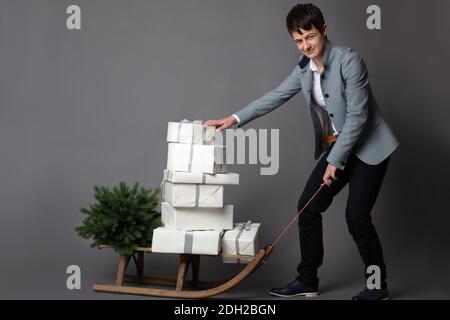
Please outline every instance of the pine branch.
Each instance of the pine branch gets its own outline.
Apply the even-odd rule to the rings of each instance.
[[[131,188],[124,182],[122,181],[111,189],[103,186],[94,186],[94,197],[96,202],[88,207],[79,209],[86,216],[80,225],[74,229],[81,238],[94,240],[91,246],[95,247],[101,244],[110,244],[120,255],[130,256],[138,246],[151,246],[152,235],[155,228],[162,226],[161,217],[160,213],[156,211],[159,200],[159,188],[151,189],[140,187],[137,181]]]

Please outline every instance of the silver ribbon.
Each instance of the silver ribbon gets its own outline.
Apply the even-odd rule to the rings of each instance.
[[[194,120],[193,123],[193,131],[192,144],[194,140],[194,132],[195,124],[196,124],[200,125],[201,130],[200,131],[200,138],[201,144],[204,144],[204,132],[205,128],[203,126],[203,122],[200,120]]]
[[[188,166],[188,172],[191,172],[192,168],[192,163],[194,143],[195,131],[193,126],[197,124],[201,126],[201,143],[203,143],[204,136],[204,132],[205,128],[203,127],[202,120],[194,120],[192,123],[190,120],[184,119],[178,123],[177,141],[179,144],[180,140],[181,128],[182,124],[192,124],[192,134],[190,144],[190,150]]]
[[[192,253],[193,243],[193,236],[194,236],[193,232],[190,231],[186,231],[185,234],[184,252],[185,253]]]
[[[192,168],[192,162],[194,149],[194,145],[193,143],[191,144],[190,145],[189,161],[188,164],[188,172],[191,172]]]
[[[195,191],[195,205],[193,206],[198,207],[199,205],[199,192],[200,194],[199,184],[194,185],[196,186]]]
[[[191,140],[190,153],[189,158],[188,171],[190,172],[192,168],[192,163],[194,143],[194,124],[192,127],[192,135]],[[195,124],[195,121],[194,122]]]
[[[165,202],[165,182],[164,177],[160,185],[160,196],[161,202]]]
[[[202,120],[195,120],[191,122],[191,121],[187,119],[183,119],[182,121],[178,122],[177,140],[175,141],[180,142],[181,128],[182,124],[192,124],[192,133],[191,142],[189,143],[194,143],[194,135],[195,137],[194,130],[195,132],[194,128],[196,124],[201,125],[201,143],[203,144],[204,135],[204,131],[205,129],[202,124],[203,124]]]
[[[178,123],[177,139],[176,142],[180,142],[180,139],[181,127],[183,123],[190,123],[190,121],[186,119],[184,119]]]
[[[239,239],[244,231],[248,231],[251,230],[251,224],[252,224],[251,220],[248,220],[247,222],[239,224],[238,227],[239,232],[238,233],[235,240],[236,254],[237,255],[241,254],[240,253],[239,248]],[[237,258],[237,263],[240,263],[240,258]]]

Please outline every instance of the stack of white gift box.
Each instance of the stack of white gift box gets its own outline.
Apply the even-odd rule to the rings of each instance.
[[[259,230],[260,224],[250,222],[233,224],[233,205],[223,205],[224,185],[239,185],[239,177],[238,173],[227,173],[225,146],[216,144],[216,129],[211,126],[204,126],[201,121],[193,121],[184,120],[180,122],[169,122],[167,135],[168,149],[167,167],[164,171],[161,196],[161,210],[163,226],[153,231],[152,248],[153,252],[217,255],[223,253],[223,261],[229,263],[248,263],[259,249]],[[243,257],[237,258],[232,255],[250,256],[247,258]]]

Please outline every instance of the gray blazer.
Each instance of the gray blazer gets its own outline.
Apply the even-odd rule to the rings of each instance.
[[[315,136],[315,156],[317,160],[326,149],[327,145],[323,140],[323,136],[330,134],[328,121],[331,119],[339,135],[335,144],[328,156],[327,161],[342,170],[345,168],[346,162],[351,152],[364,162],[371,165],[378,164],[388,157],[400,144],[384,120],[370,86],[367,67],[359,54],[350,48],[336,46],[327,40],[324,57],[324,70],[321,76],[321,85],[326,105],[326,109],[317,106],[311,96],[313,75],[309,67],[309,58],[302,56],[298,64],[279,86],[235,113],[240,119],[238,126],[242,126],[254,119],[276,109],[300,91],[302,91],[311,114]]]

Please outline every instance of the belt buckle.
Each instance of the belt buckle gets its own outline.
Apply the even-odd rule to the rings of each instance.
[[[336,142],[338,136],[336,135],[328,135],[330,136],[326,136],[324,139],[324,140],[328,145],[332,145],[331,144]]]

